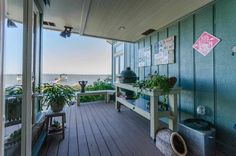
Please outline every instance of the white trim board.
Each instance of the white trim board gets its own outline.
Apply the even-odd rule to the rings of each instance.
[[[31,156],[32,150],[32,99],[32,85],[31,81],[32,77],[32,36],[33,34],[32,25],[33,17],[32,19],[33,11],[33,1],[31,0],[24,0],[23,11],[23,78],[22,85],[23,90],[22,111],[22,117],[21,144],[21,155],[24,156]]]
[[[4,35],[5,17],[5,0],[0,0],[0,156],[4,156],[4,114],[5,110],[4,105],[4,94],[3,77],[4,73],[3,69],[4,61]]]

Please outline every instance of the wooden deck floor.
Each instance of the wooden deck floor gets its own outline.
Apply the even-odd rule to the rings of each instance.
[[[155,146],[154,142],[152,140],[149,136],[149,121],[145,119],[133,112],[127,109],[123,108],[119,114],[114,108],[114,104],[106,104],[102,102],[94,102],[92,103],[82,104],[79,108],[75,105],[70,107],[67,111],[66,115],[67,119],[67,126],[64,140],[60,140],[60,136],[48,137],[48,138],[41,151],[41,156],[112,156],[157,156],[162,155]]]

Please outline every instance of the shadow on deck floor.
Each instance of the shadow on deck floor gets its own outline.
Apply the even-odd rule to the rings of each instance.
[[[67,127],[65,131],[65,139],[60,141],[60,136],[48,137],[41,151],[40,155],[43,156],[102,156],[156,156],[162,155],[155,146],[154,142],[152,140],[149,136],[149,121],[138,115],[130,110],[123,107],[120,113],[116,111],[113,103],[107,104],[100,102],[94,102],[90,103],[83,104],[79,107],[74,105],[67,109],[66,113]]]

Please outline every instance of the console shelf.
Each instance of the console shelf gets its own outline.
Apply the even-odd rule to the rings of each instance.
[[[158,108],[158,104],[159,96],[167,95],[161,90],[151,90],[153,91],[147,90],[140,90],[139,88],[135,87],[134,88],[132,84],[129,84],[115,83],[116,89],[116,101],[115,105],[117,110],[120,111],[121,104],[127,107],[147,119],[150,120],[150,135],[152,139],[155,139],[155,134],[157,130],[159,127],[159,118],[164,117],[168,117],[169,119],[169,128],[173,130],[176,130],[177,122],[177,114],[178,116],[177,107],[177,97],[181,90],[181,88],[174,88],[168,93],[169,101],[170,108],[169,111],[159,111]],[[140,92],[141,94],[150,96],[150,112],[139,107],[133,104],[130,100],[126,100],[125,98],[119,97],[120,93],[120,89],[124,89],[136,92]]]

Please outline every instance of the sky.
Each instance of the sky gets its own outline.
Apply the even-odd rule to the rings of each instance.
[[[43,33],[43,73],[56,74],[64,73],[69,74],[111,74],[111,45],[103,39],[81,36],[77,34],[72,34],[70,38],[64,38],[60,36],[58,31],[44,30]],[[22,53],[23,33],[21,24],[17,24],[17,28],[6,28],[6,32],[5,53],[5,74],[17,74],[22,73]]]

